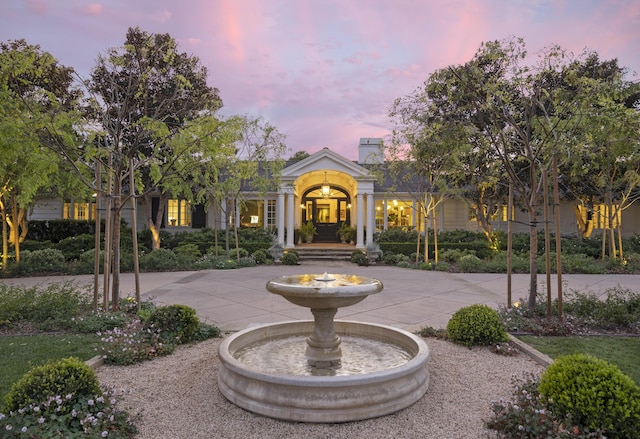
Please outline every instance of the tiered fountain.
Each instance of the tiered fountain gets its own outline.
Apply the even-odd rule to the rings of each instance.
[[[226,339],[219,347],[220,368],[218,383],[221,393],[234,404],[252,412],[280,419],[305,422],[342,422],[360,420],[389,414],[409,406],[421,398],[428,389],[429,375],[427,365],[430,350],[422,339],[408,332],[387,326],[349,321],[333,321],[338,308],[356,304],[368,296],[382,291],[384,285],[378,280],[359,276],[323,273],[277,277],[267,283],[267,290],[278,295],[295,304],[311,309],[315,321],[294,321],[264,325],[242,331]]]

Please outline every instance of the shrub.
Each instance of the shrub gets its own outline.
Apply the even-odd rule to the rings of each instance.
[[[485,263],[484,268],[484,272],[499,273],[507,273],[507,252],[501,251],[494,256],[491,260]],[[511,260],[513,273],[528,273],[530,269],[529,259],[513,253]],[[541,266],[544,267],[544,261]]]
[[[95,333],[113,329],[117,327],[124,327],[128,320],[126,313],[121,311],[113,312],[96,311],[85,316],[72,319],[71,327],[75,332],[82,333]]]
[[[459,260],[458,265],[460,269],[464,272],[477,272],[481,271],[481,267],[482,261],[476,256],[472,254],[468,254],[463,256]]]
[[[80,397],[100,394],[100,386],[96,374],[89,366],[79,359],[71,357],[35,367],[28,372],[11,387],[4,400],[4,406],[6,410],[12,411],[38,403],[52,397],[71,394],[71,398],[65,399],[62,410],[69,411]]]
[[[195,310],[189,306],[175,304],[177,305],[172,305],[159,307],[153,310],[145,323],[147,328],[156,328],[160,330],[160,337],[162,342],[172,342],[185,343],[193,340],[198,330],[200,323]]]
[[[367,266],[369,265],[369,261],[365,254],[364,254],[360,251],[353,251],[351,255],[350,262],[355,263],[360,266]]]
[[[602,434],[598,431],[592,431],[588,433],[573,430],[574,425],[570,416],[565,418],[558,416],[547,408],[544,399],[538,392],[539,382],[539,377],[532,374],[526,374],[522,377],[512,377],[512,383],[514,387],[511,400],[502,399],[493,402],[491,406],[494,415],[486,423],[487,428],[497,431],[499,438],[559,438],[602,439]]]
[[[243,248],[239,248],[236,250],[235,248],[230,250],[229,255],[230,258],[235,259],[239,256],[239,258],[249,257],[249,254],[247,250]]]
[[[142,256],[139,261],[140,268],[147,271],[169,271],[175,269],[177,266],[177,259],[175,254],[172,250],[160,248]]]
[[[192,244],[186,243],[188,244],[182,244],[178,246],[173,250],[176,255],[184,256],[194,260],[198,259],[202,254],[199,248],[196,244]]]
[[[38,326],[49,325],[53,322],[59,322],[64,325],[90,308],[89,296],[85,294],[69,282],[48,284],[44,289],[37,287],[28,288],[17,286],[8,286],[0,283],[0,321],[7,321],[14,322],[25,320],[36,322]]]
[[[571,415],[574,422],[592,430],[603,429],[607,438],[635,438],[640,430],[640,388],[632,379],[625,375],[614,365],[589,355],[579,353],[558,357],[541,376],[539,390],[542,395],[549,400],[549,406],[559,415]]]
[[[256,264],[259,265],[265,264],[269,258],[268,252],[266,250],[260,249],[253,252],[252,256]]]
[[[284,265],[298,265],[299,261],[299,259],[297,253],[290,251],[285,253],[284,253],[281,259],[281,263]]]
[[[71,236],[63,239],[55,245],[55,248],[61,251],[64,255],[67,261],[76,260],[80,257],[80,255],[86,251],[91,250],[95,248],[95,235],[89,234],[83,234],[76,236]]]
[[[493,309],[486,305],[477,304],[462,308],[453,314],[447,325],[447,332],[449,339],[456,343],[468,346],[481,345],[488,345],[507,341],[508,337],[506,332],[501,323],[497,312]]]
[[[104,389],[99,394],[74,398],[72,394],[56,395],[10,412],[6,416],[0,413],[0,430],[3,438],[65,438],[96,437],[128,438],[137,433],[137,428],[132,422],[131,417],[126,411],[118,410],[116,405],[120,396],[110,389]],[[73,409],[64,413],[62,409],[71,399],[76,400]]]
[[[53,272],[59,272],[63,270],[65,266],[65,256],[60,250],[53,248],[46,248],[48,249],[37,250],[30,252],[25,252],[22,259],[19,264],[26,273]]]
[[[98,333],[101,337],[103,344],[101,348],[104,361],[106,364],[127,365],[133,364],[153,358],[158,356],[170,354],[175,348],[175,340],[164,343],[160,340],[160,330],[156,328],[148,328],[138,320],[133,320],[128,322],[124,328],[117,327],[113,329]]]
[[[395,254],[391,253],[385,253],[384,257],[383,258],[383,262],[387,265],[395,265],[398,263],[399,259],[402,255]]]

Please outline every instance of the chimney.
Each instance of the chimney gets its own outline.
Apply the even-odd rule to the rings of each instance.
[[[384,152],[382,138],[360,138],[360,141],[358,149],[358,164],[382,164],[384,161]]]

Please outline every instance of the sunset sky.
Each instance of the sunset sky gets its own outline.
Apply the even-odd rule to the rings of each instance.
[[[168,33],[178,41],[180,50],[199,57],[209,72],[209,84],[219,89],[224,102],[223,115],[244,114],[263,117],[287,136],[287,144],[291,151],[305,150],[312,153],[326,146],[350,159],[356,159],[359,137],[387,137],[391,128],[388,112],[394,100],[410,93],[438,69],[468,61],[483,41],[500,40],[513,36],[524,38],[529,51],[536,52],[555,43],[577,55],[587,48],[598,52],[601,59],[618,58],[620,65],[629,68],[629,79],[639,80],[631,72],[640,72],[640,0],[180,0],[0,0],[0,40],[23,39],[53,54],[61,63],[75,68],[81,76],[87,77],[99,53],[123,44],[127,28],[136,26],[149,33]]]

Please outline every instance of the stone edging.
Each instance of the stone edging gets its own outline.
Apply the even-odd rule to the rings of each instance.
[[[516,345],[517,348],[539,364],[546,367],[550,365],[553,361],[553,359],[545,354],[542,353],[525,343],[518,339],[514,336],[508,333],[509,341]]]

